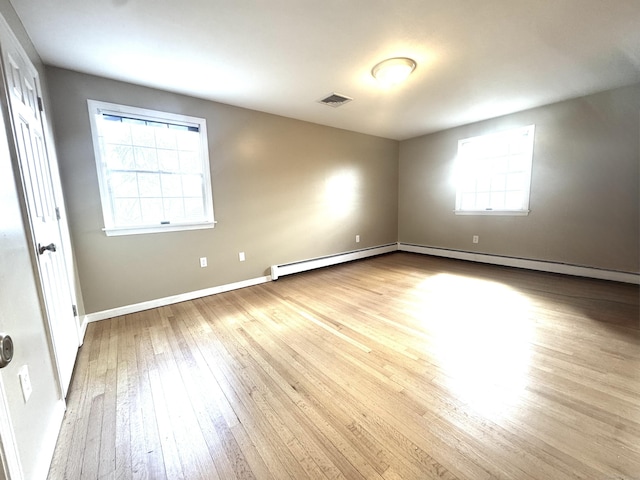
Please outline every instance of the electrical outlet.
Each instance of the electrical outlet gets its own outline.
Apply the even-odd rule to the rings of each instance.
[[[19,378],[24,400],[25,404],[28,401],[32,392],[32,387],[29,373],[27,365],[23,365],[20,369],[18,373]]]
[[[356,243],[359,243],[360,241],[360,235],[356,235],[355,239]]]
[[[202,268],[207,267],[207,257],[201,257],[200,260],[200,267]]]
[[[474,235],[472,239],[472,240],[474,244],[478,244],[479,242],[479,237],[478,235]]]
[[[245,260],[245,253],[243,252],[239,252],[238,257],[239,255],[239,261],[244,262]]]

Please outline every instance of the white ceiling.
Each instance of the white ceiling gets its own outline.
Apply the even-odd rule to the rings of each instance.
[[[267,0],[11,0],[44,63],[56,66],[322,124],[395,139],[404,139],[589,93],[640,82],[640,0]],[[383,58],[407,55],[419,64],[407,82],[393,89],[382,89],[370,75],[371,68]],[[316,102],[334,91],[355,98],[337,109]]]

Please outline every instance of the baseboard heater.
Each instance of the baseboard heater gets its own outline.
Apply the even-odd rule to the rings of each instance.
[[[379,255],[396,251],[398,247],[397,243],[384,245],[348,252],[322,257],[284,264],[271,266],[271,279],[276,280],[282,276],[338,264],[360,259]]]
[[[475,262],[554,273],[635,284],[640,284],[640,274],[608,270],[541,260],[533,260],[522,258],[446,249],[411,244],[399,243],[398,250],[402,251]]]

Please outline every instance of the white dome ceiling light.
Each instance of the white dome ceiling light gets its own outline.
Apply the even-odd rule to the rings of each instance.
[[[388,58],[374,66],[371,72],[373,77],[384,86],[391,86],[399,84],[407,78],[416,68],[416,62],[410,58],[402,57]]]

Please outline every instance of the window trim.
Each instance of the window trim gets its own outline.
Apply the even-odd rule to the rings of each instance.
[[[215,228],[213,202],[206,119],[202,118],[100,101],[89,99],[87,100],[96,168],[98,180],[104,224],[103,230],[107,236],[117,236]],[[114,219],[114,213],[112,209],[112,201],[106,176],[106,166],[102,159],[96,117],[101,114],[110,114],[118,116],[130,116],[137,119],[167,123],[175,123],[179,125],[198,127],[199,131],[201,159],[203,166],[204,220],[199,221],[175,222],[168,224],[117,226]]]
[[[523,189],[524,195],[522,205],[526,208],[518,209],[493,209],[489,208],[481,209],[461,209],[461,190],[459,184],[459,178],[456,178],[456,194],[454,214],[465,216],[474,215],[497,216],[527,216],[530,212],[530,201],[533,161],[533,157],[535,137],[535,123],[521,127],[516,127],[489,134],[473,136],[458,140],[458,156],[460,153],[460,148],[463,143],[482,138],[501,136],[509,133],[526,132],[531,136],[531,142],[526,151],[527,159],[527,168],[525,169],[527,176],[525,182],[526,188]]]
[[[527,216],[532,211],[529,209],[516,210],[510,209],[490,210],[488,209],[483,210],[477,209],[479,210],[454,210],[455,215],[468,216],[472,215],[501,216]]]

